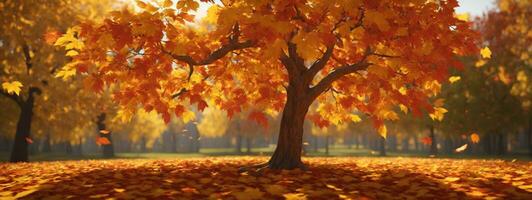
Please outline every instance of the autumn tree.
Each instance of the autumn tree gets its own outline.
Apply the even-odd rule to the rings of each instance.
[[[60,36],[58,31],[62,32],[84,17],[93,17],[105,9],[99,7],[109,1],[80,1],[64,0],[43,2],[31,0],[10,1],[0,2],[0,63],[0,80],[2,87],[0,94],[5,98],[12,100],[18,107],[20,111],[16,128],[16,132],[10,160],[14,162],[28,161],[28,145],[31,138],[32,122],[35,112],[37,94],[50,93],[49,96],[54,96],[48,88],[63,87],[68,84],[56,85],[52,80],[62,66],[66,63],[68,58],[48,44]]]
[[[185,104],[197,105],[200,112],[209,106],[208,101],[220,106],[231,116],[252,105],[255,111],[250,112],[251,118],[259,119],[264,117],[263,111],[268,108],[282,112],[278,143],[270,161],[258,166],[279,169],[305,168],[301,160],[303,125],[306,116],[319,126],[327,126],[331,120],[350,121],[354,110],[369,115],[380,134],[385,135],[386,131],[384,124],[387,114],[401,104],[419,114],[424,110],[432,114],[434,110],[428,98],[439,92],[439,85],[447,81],[449,67],[460,67],[460,63],[454,56],[475,54],[477,50],[475,43],[478,34],[469,28],[471,23],[455,18],[454,10],[458,5],[457,0],[439,1],[424,1],[410,0],[398,1],[382,0],[376,1],[342,0],[268,1],[264,0],[254,1],[229,0],[216,4],[212,1],[204,0],[205,4],[212,4],[204,18],[196,22],[192,14],[201,4],[193,0],[165,1],[137,1],[140,12],[133,12],[126,9],[114,12],[102,22],[86,21],[78,25],[74,32],[59,38],[61,46],[82,42],[84,46],[68,48],[74,64],[62,70],[72,70],[85,75],[97,91],[104,85],[116,85],[114,99],[128,109],[135,109],[139,103],[148,111],[155,110],[168,122],[173,112],[179,117],[186,109]],[[329,104],[330,93],[335,93],[340,106],[336,110],[316,113],[308,111],[311,104]]]
[[[482,34],[482,39],[490,48],[492,57],[489,61],[481,60],[475,64],[486,74],[503,85],[498,87],[503,87],[509,91],[508,99],[517,98],[521,107],[520,111],[523,115],[519,116],[518,120],[522,122],[521,127],[525,129],[528,134],[528,147],[532,155],[532,114],[531,110],[532,102],[532,67],[531,69],[532,58],[530,54],[532,41],[531,34],[531,27],[532,21],[530,17],[532,11],[530,1],[509,0],[497,0],[498,9],[494,9],[490,11],[476,22],[479,30]],[[512,116],[506,115],[509,119]]]

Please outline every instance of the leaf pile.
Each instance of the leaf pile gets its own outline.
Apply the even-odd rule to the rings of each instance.
[[[309,171],[280,171],[266,170],[263,174],[247,173],[238,173],[239,167],[267,161],[267,157],[217,157],[176,160],[133,160],[75,161],[10,164],[0,164],[0,199],[22,198],[27,199],[425,199],[532,199],[532,165],[528,162],[513,162],[498,160],[466,160],[403,158],[307,158],[303,161],[309,165]]]

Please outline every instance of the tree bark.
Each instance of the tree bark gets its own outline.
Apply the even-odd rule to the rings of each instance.
[[[406,136],[404,136],[402,140],[401,148],[402,152],[408,152],[409,150],[409,140],[410,138]]]
[[[311,101],[305,98],[304,90],[302,90],[302,86],[296,87],[292,84],[287,87],[287,100],[283,112],[281,120],[279,136],[276,148],[271,158],[268,163],[269,167],[273,169],[286,169],[305,168],[305,167],[301,160],[302,147],[303,131],[304,120],[309,108]]]
[[[72,143],[68,142],[63,143],[65,144],[65,152],[66,154],[71,155],[73,153],[73,149],[71,144]]]
[[[42,151],[42,152],[46,153],[50,153],[51,152],[51,148],[50,133],[47,133],[43,142]]]
[[[241,152],[242,144],[242,137],[240,133],[237,133],[236,137],[236,141],[235,148],[237,149],[235,149],[237,153],[243,153]]]
[[[430,144],[430,155],[434,155],[438,154],[438,146],[437,146],[438,144],[436,140],[436,134],[434,132],[434,125],[431,124],[429,128],[430,128],[430,139],[432,142]]]
[[[246,138],[246,152],[247,154],[251,154],[252,143],[252,139],[251,136],[248,135]]]
[[[108,144],[103,144],[102,147],[102,151],[103,157],[107,158],[114,157],[114,149],[112,139],[112,133],[108,130],[106,130],[106,126],[105,121],[106,117],[106,113],[101,113],[97,118],[98,133],[100,137],[102,137],[107,138],[110,143]],[[107,133],[103,133],[102,130],[104,130],[108,131]]]
[[[30,88],[29,98],[26,101],[19,103],[20,111],[19,118],[17,124],[15,139],[14,141],[10,159],[10,162],[28,162],[29,158],[28,153],[29,153],[28,148],[29,144],[27,140],[30,136],[31,127],[33,114],[34,100],[33,93]]]
[[[177,153],[177,145],[178,141],[177,140],[177,136],[175,132],[171,132],[172,141],[170,142],[172,142],[171,147],[171,151],[175,153]]]
[[[532,114],[529,114],[528,119],[528,131],[527,129],[528,135],[528,142],[529,156],[532,157]]]
[[[328,134],[325,138],[325,151],[326,155],[329,155],[329,143],[330,137]]]
[[[379,155],[382,156],[386,156],[386,139],[384,137],[380,136],[378,136],[379,138]]]
[[[357,133],[354,137],[355,141],[354,139],[355,145],[355,149],[359,149],[360,147],[360,137]]]

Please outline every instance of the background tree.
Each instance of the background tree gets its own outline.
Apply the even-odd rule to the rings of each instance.
[[[530,1],[506,0],[497,0],[498,9],[493,9],[480,19],[476,21],[478,28],[482,34],[482,40],[492,48],[491,54],[493,58],[488,61],[482,60],[476,63],[482,70],[488,73],[490,77],[504,83],[505,87],[510,89],[510,95],[518,98],[522,108],[523,115],[518,120],[525,122],[520,126],[528,132],[528,147],[532,155],[532,116],[531,112],[532,98],[532,86],[531,81],[532,69],[530,65],[532,62],[532,57],[530,56],[532,40],[530,36],[531,22],[530,16],[532,11]]]
[[[190,14],[198,8],[198,2],[191,0],[180,0],[174,5],[172,1],[156,2],[138,1],[137,5],[143,9],[139,12],[133,13],[127,10],[113,12],[110,17],[100,23],[86,21],[78,26],[73,33],[67,34],[59,39],[58,45],[63,46],[80,43],[85,45],[69,49],[74,64],[62,70],[79,71],[80,66],[88,68],[86,76],[96,90],[101,90],[103,84],[121,83],[116,86],[115,100],[128,109],[133,110],[139,102],[147,111],[156,110],[166,122],[170,121],[172,112],[180,116],[185,109],[184,104],[197,105],[199,111],[203,111],[210,101],[222,107],[230,116],[246,107],[263,108],[256,112],[250,111],[251,118],[258,120],[266,118],[260,111],[268,108],[283,112],[276,149],[269,162],[261,165],[277,169],[304,168],[301,157],[304,120],[312,103],[328,104],[324,99],[331,98],[321,94],[331,90],[337,91],[341,107],[327,114],[341,121],[350,121],[352,110],[368,114],[381,135],[387,134],[384,122],[387,118],[379,113],[390,113],[400,103],[418,113],[425,109],[431,114],[434,110],[428,98],[438,93],[440,84],[446,82],[449,67],[461,67],[454,55],[467,55],[477,53],[475,42],[478,34],[470,29],[470,24],[454,17],[454,8],[458,6],[456,0],[432,2],[418,1],[329,1],[315,0],[291,2],[283,1],[225,1],[211,7],[201,26],[191,26],[186,24],[194,21]],[[309,113],[308,117],[319,126],[328,125],[331,119],[325,118],[323,113]]]
[[[5,98],[11,99],[18,106],[20,111],[17,123],[16,132],[10,160],[14,162],[28,161],[28,144],[31,138],[32,122],[35,112],[37,94],[49,93],[48,88],[64,87],[65,84],[52,81],[54,74],[69,59],[46,43],[52,41],[59,37],[58,31],[63,31],[84,17],[102,16],[98,14],[109,9],[94,9],[104,4],[111,5],[108,1],[85,1],[81,2],[77,1],[65,0],[43,2],[33,0],[24,0],[20,1],[7,1],[2,3],[2,11],[0,15],[0,44],[0,82],[2,82],[2,89],[0,93]]]

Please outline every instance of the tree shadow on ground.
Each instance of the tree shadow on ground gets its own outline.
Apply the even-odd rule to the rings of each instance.
[[[380,164],[368,166],[342,163],[330,164],[325,161],[310,160],[310,171],[290,170],[279,171],[267,170],[262,174],[238,173],[238,168],[250,163],[249,159],[203,158],[205,159],[133,161],[127,160],[103,161],[89,161],[75,169],[66,167],[64,173],[52,176],[34,192],[22,199],[63,199],[67,198],[80,199],[98,198],[135,199],[284,199],[283,195],[294,197],[304,197],[310,199],[478,199],[489,197],[496,199],[532,199],[531,193],[492,177],[479,179],[444,177],[438,174],[426,173],[417,169],[408,169],[379,167]],[[463,174],[463,176],[478,177],[474,174]]]

